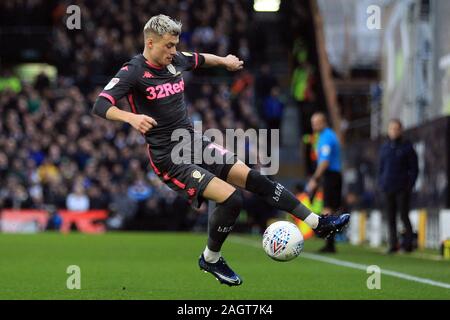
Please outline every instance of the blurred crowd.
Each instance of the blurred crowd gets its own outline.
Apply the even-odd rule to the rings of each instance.
[[[225,55],[231,51],[251,66],[252,60],[248,30],[252,17],[248,1],[241,0],[220,2],[191,0],[181,1],[153,1],[151,7],[146,0],[115,1],[77,1],[82,13],[82,29],[75,31],[69,31],[61,21],[66,15],[67,2],[58,1],[52,9],[53,29],[52,45],[48,50],[50,61],[57,67],[58,75],[55,80],[42,73],[31,83],[22,83],[20,91],[4,89],[0,93],[0,207],[21,209],[26,208],[45,209],[48,205],[71,210],[107,209],[111,212],[110,227],[134,229],[155,228],[180,230],[205,227],[206,206],[195,211],[160,181],[150,168],[143,137],[135,130],[123,123],[106,121],[90,114],[90,110],[99,92],[125,61],[142,51],[142,27],[151,15],[163,12],[182,21],[183,29],[178,50],[188,50]],[[250,71],[244,71],[231,76],[222,70],[206,69],[194,74],[186,74],[186,99],[192,121],[203,121],[203,129],[214,128],[258,128],[262,125],[261,114],[254,110],[254,77]],[[246,209],[252,222],[252,212],[260,211],[261,203],[246,193]],[[128,104],[123,100],[118,102],[119,107],[128,110]],[[269,208],[265,208],[267,215],[274,214]],[[35,5],[44,2],[35,0]],[[254,224],[264,224],[255,220]]]
[[[161,13],[174,17],[183,23],[182,33],[180,37],[180,42],[177,48],[181,51],[212,52],[222,56],[232,52],[244,60],[247,64],[251,62],[248,33],[252,11],[249,1],[244,0],[219,2],[200,0],[173,1],[163,0],[152,1],[150,6],[149,1],[135,0],[113,1],[106,0],[94,1],[85,0],[76,2],[82,15],[82,25],[80,30],[73,31],[66,28],[66,2],[61,2],[53,9],[55,45],[52,49],[52,56],[61,75],[73,77],[76,84],[85,95],[97,85],[105,83],[105,77],[112,76],[128,58],[141,52],[143,40],[142,35],[142,28],[151,16]],[[221,70],[221,74],[227,73]]]

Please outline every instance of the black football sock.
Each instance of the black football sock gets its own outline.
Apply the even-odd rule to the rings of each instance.
[[[286,211],[292,214],[296,217],[304,221],[313,212],[305,206],[288,190],[284,186],[277,182],[269,179],[255,170],[251,170],[248,175],[246,183],[246,190],[250,191],[262,197],[270,205],[280,210]],[[313,227],[315,227],[315,223],[313,223]]]
[[[224,202],[218,203],[208,220],[208,239],[207,246],[211,251],[220,252],[222,246],[229,233],[230,233],[238,217],[243,204],[242,192],[239,190],[235,190]]]

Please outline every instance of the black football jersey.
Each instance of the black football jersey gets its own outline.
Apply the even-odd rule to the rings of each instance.
[[[147,132],[145,136],[146,140],[153,152],[161,154],[165,150],[169,152],[174,143],[171,139],[172,131],[179,128],[184,128],[193,132],[192,122],[188,116],[187,108],[184,98],[185,85],[182,74],[185,71],[193,70],[201,66],[205,60],[202,54],[186,52],[177,52],[173,59],[171,64],[163,68],[152,64],[141,54],[135,56],[121,67],[119,71],[105,87],[99,96],[108,99],[114,106],[119,99],[126,96],[133,113],[149,115],[159,124]]]

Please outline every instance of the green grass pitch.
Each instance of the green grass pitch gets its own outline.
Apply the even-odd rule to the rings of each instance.
[[[214,277],[199,270],[196,260],[205,246],[206,234],[172,233],[110,233],[99,235],[45,233],[32,235],[0,234],[0,299],[197,299],[252,299],[256,300],[275,299],[450,299],[450,289],[383,274],[381,276],[381,289],[368,290],[366,283],[369,276],[366,271],[316,260],[306,256],[284,263],[274,261],[267,257],[260,246],[260,237],[231,235],[222,249],[227,262],[245,279],[241,287],[229,287],[218,283]],[[377,265],[381,268],[450,285],[450,261],[436,261],[413,255],[386,256],[373,249],[340,244],[338,254],[328,257],[342,261],[365,265]],[[81,270],[81,290],[68,290],[65,284],[70,275],[66,272],[69,265],[78,265]],[[307,240],[305,244],[305,252],[313,253],[324,243],[320,240]]]

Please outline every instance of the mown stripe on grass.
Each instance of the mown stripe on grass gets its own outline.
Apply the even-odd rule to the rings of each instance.
[[[327,257],[321,256],[321,255],[303,252],[301,255],[302,258],[318,261],[331,264],[360,270],[367,271],[368,265],[360,264],[343,260]],[[425,278],[418,277],[403,273],[395,271],[380,268],[381,273],[387,275],[409,281],[416,282],[446,289],[450,289],[450,284],[429,279]],[[260,248],[261,244],[252,240],[237,236],[230,237],[230,241],[237,243],[251,246],[256,248]]]

